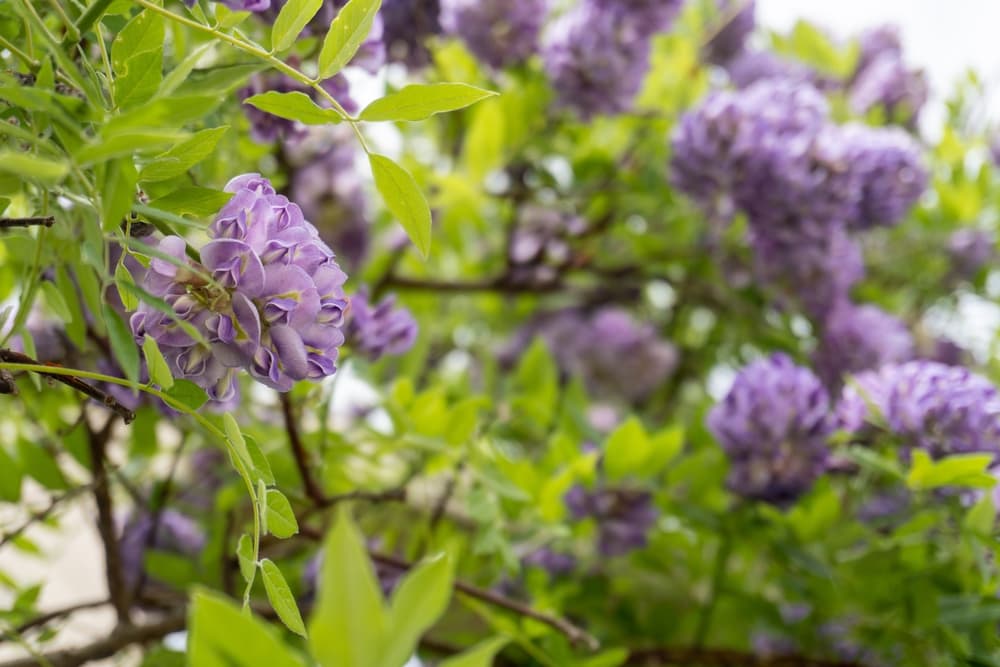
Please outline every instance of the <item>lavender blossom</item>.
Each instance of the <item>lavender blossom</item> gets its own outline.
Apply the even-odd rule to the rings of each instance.
[[[886,24],[863,31],[859,39],[859,57],[855,69],[855,73],[861,73],[877,60],[883,57],[890,57],[901,59],[903,54],[901,36],[898,26]]]
[[[891,226],[899,223],[928,187],[929,173],[923,162],[920,146],[909,134],[899,128],[878,128],[857,124],[849,124],[839,128],[847,153],[851,171],[859,180],[861,189],[856,216],[848,222],[853,229],[867,229],[878,225]]]
[[[732,85],[738,89],[745,89],[759,82],[769,80],[778,80],[825,89],[830,83],[814,70],[803,63],[795,61],[770,51],[752,50],[743,50],[732,57],[723,64]]]
[[[557,552],[547,547],[543,547],[536,550],[524,557],[521,561],[524,565],[541,568],[547,572],[551,577],[558,577],[567,576],[573,573],[577,566],[577,561],[572,555],[564,553]]]
[[[741,370],[727,396],[712,408],[708,416],[708,426],[727,454],[731,464],[728,485],[733,492],[744,497],[782,505],[792,502],[808,490],[823,471],[828,455],[826,440],[834,425],[829,414],[829,397],[818,378],[808,369],[797,366],[786,355],[776,354],[768,358],[755,361]]]
[[[553,208],[529,204],[522,207],[517,214],[517,224],[508,249],[508,259],[516,279],[535,284],[549,282],[556,278],[560,270],[570,264],[573,256],[570,244],[573,238],[582,234],[586,229],[586,222],[578,216],[566,213]]]
[[[649,532],[656,523],[658,512],[653,502],[652,495],[644,491],[614,488],[598,488],[590,491],[578,485],[568,491],[564,499],[572,517],[577,520],[592,518],[598,525],[598,551],[606,557],[622,556],[646,546]]]
[[[244,368],[258,381],[280,391],[289,391],[296,380],[317,379],[333,374],[348,303],[342,289],[346,277],[337,264],[332,251],[319,238],[315,228],[305,220],[299,207],[276,192],[268,181],[256,174],[248,174],[232,179],[225,189],[234,194],[209,228],[210,242],[202,248],[200,264],[187,259],[185,240],[171,235],[161,240],[158,249],[172,261],[154,256],[143,282],[147,290],[165,300],[176,312],[172,319],[143,302],[129,320],[138,343],[148,334],[157,340],[176,377],[187,378],[204,387],[213,400],[226,401],[233,397],[237,369]],[[192,337],[177,321],[185,321],[200,331],[208,346]]]
[[[612,307],[606,307],[592,313],[570,309],[548,314],[523,329],[511,347],[515,357],[538,334],[546,341],[560,369],[565,375],[581,379],[591,394],[596,398],[624,400],[630,402],[641,401],[665,382],[675,369],[678,361],[678,354],[675,347],[660,337],[652,326],[638,322],[627,311]]]
[[[596,115],[613,115],[629,110],[648,70],[650,45],[649,36],[630,22],[620,22],[592,2],[584,2],[569,11],[553,24],[542,53],[545,68],[556,94],[558,106],[575,110],[585,121]]]
[[[446,31],[461,37],[471,52],[479,59],[492,67],[498,69],[524,61],[536,51],[541,27],[546,17],[548,0],[442,0],[441,23]]]
[[[925,73],[921,70],[909,69],[899,56],[884,55],[879,57],[858,74],[850,90],[850,104],[855,113],[864,114],[875,108],[883,108],[888,119],[913,128],[920,112],[928,99],[929,91]]]
[[[823,333],[813,359],[817,373],[831,390],[839,389],[842,376],[880,367],[886,364],[908,361],[914,354],[914,339],[902,321],[872,305],[859,306],[846,302],[840,302],[828,315],[823,323]]]
[[[668,30],[682,7],[684,0],[582,0],[592,4],[606,16],[606,20],[629,26],[639,34],[645,37]]]
[[[384,27],[383,38],[386,48],[387,61],[401,63],[412,69],[419,69],[428,65],[432,60],[425,44],[426,38],[442,33],[440,20],[441,0],[384,0],[380,13],[382,17]]]
[[[968,280],[973,278],[986,266],[993,262],[996,256],[996,249],[994,237],[991,233],[985,230],[969,228],[964,228],[953,232],[948,241],[947,248],[949,258],[951,262],[951,274],[957,278]]]
[[[718,7],[719,11],[718,20],[722,23],[708,42],[704,50],[704,56],[707,62],[723,66],[731,61],[745,50],[747,40],[756,27],[755,12],[755,0],[750,0],[746,2],[742,0],[718,0]]]
[[[118,543],[121,556],[121,567],[127,583],[130,587],[135,586],[141,577],[144,570],[144,558],[148,550],[162,551],[193,559],[197,557],[205,546],[206,538],[200,526],[192,518],[173,510],[167,509],[162,511],[157,520],[147,512],[138,512],[129,517],[122,528]]]
[[[1000,455],[1000,396],[992,383],[964,368],[923,360],[916,360],[859,374],[844,390],[837,408],[838,420],[842,428],[855,432],[863,432],[869,424],[883,422],[891,432],[902,438],[906,446],[921,448],[935,458],[957,453],[986,452]],[[879,414],[872,414],[873,407]]]
[[[419,326],[408,309],[396,306],[394,296],[387,297],[376,305],[371,303],[366,289],[362,289],[351,298],[351,312],[346,332],[349,343],[370,360],[375,361],[386,355],[394,356],[403,354],[411,348],[416,340]]]

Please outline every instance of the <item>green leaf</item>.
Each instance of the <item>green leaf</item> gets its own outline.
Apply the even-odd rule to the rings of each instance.
[[[318,600],[309,624],[309,643],[314,657],[319,664],[341,667],[373,667],[380,664],[379,658],[386,636],[387,615],[377,579],[365,548],[363,539],[346,508],[340,507],[335,525],[324,542],[324,555],[320,576]]]
[[[126,311],[130,312],[137,309],[140,301],[138,297],[134,291],[122,285],[134,285],[134,280],[124,262],[121,262],[116,265],[114,276],[115,277],[116,289]]]
[[[38,443],[30,442],[24,439],[19,439],[17,445],[17,452],[23,473],[32,478],[47,488],[57,490],[63,490],[69,487],[66,480],[54,456]]]
[[[194,69],[198,62],[202,60],[208,53],[216,47],[217,42],[213,41],[209,41],[193,49],[164,78],[160,88],[157,93],[157,97],[163,97],[170,96],[181,85],[185,82]]]
[[[172,145],[189,137],[187,133],[170,129],[149,129],[129,131],[107,137],[99,137],[93,142],[85,145],[75,152],[74,159],[81,167],[115,158],[131,156],[137,153],[157,149],[167,145]]]
[[[985,539],[989,539],[992,534],[996,519],[997,511],[993,501],[992,494],[986,493],[969,509],[962,523],[964,529]]]
[[[253,462],[250,456],[245,439],[239,426],[232,414],[228,412],[223,415],[224,429],[228,440],[240,457],[246,466],[252,468]]]
[[[279,53],[284,51],[292,46],[305,26],[309,23],[319,10],[324,0],[288,0],[282,8],[274,22],[271,34],[272,50]]]
[[[342,118],[336,110],[319,107],[306,93],[298,91],[287,92],[269,91],[248,98],[243,102],[266,112],[284,119],[294,120],[309,125],[322,125],[341,122]]]
[[[509,639],[502,637],[497,637],[480,643],[468,650],[458,655],[446,659],[439,663],[439,667],[492,667],[496,655],[509,643]]]
[[[209,94],[224,97],[244,85],[251,75],[267,68],[266,64],[262,62],[221,66],[208,69],[192,71],[186,81],[177,89],[177,95],[202,95]]]
[[[165,29],[164,22],[161,16],[154,12],[143,10],[125,25],[112,42],[111,51],[111,60],[112,68],[117,72],[125,67],[128,60],[140,54],[161,50],[165,39]]]
[[[257,565],[253,556],[253,539],[250,535],[243,533],[240,538],[237,547],[237,556],[240,572],[246,582],[249,583],[253,580]]]
[[[390,605],[387,641],[381,663],[383,667],[389,667],[404,664],[413,653],[420,638],[440,617],[446,610],[452,595],[453,567],[451,559],[445,553],[421,562],[403,578],[392,598]]]
[[[295,515],[287,498],[278,489],[269,489],[266,493],[266,508],[268,532],[280,539],[288,538],[298,533],[299,529]]]
[[[135,383],[139,381],[140,360],[139,349],[128,326],[116,312],[106,303],[103,307],[103,314],[113,353],[126,378]]]
[[[319,57],[319,79],[325,79],[333,76],[349,63],[369,33],[376,15],[381,5],[381,0],[350,0],[338,13],[331,25],[323,43]]]
[[[410,173],[387,157],[372,152],[369,157],[376,186],[391,213],[397,218],[418,250],[425,259],[430,251],[432,222],[430,209],[426,199]]]
[[[153,181],[167,180],[184,174],[192,167],[211,155],[221,138],[228,130],[228,125],[199,131],[188,140],[157,156],[143,167],[139,180],[148,182]]]
[[[7,452],[4,447],[0,446],[0,501],[14,503],[20,499],[23,474],[20,464],[12,457]]]
[[[219,595],[202,589],[198,589],[193,593],[188,625],[190,629],[188,663],[192,667],[258,667],[262,665],[269,667],[303,667],[304,662],[285,645],[269,625],[244,612],[236,605]]]
[[[289,630],[301,636],[306,637],[305,627],[294,597],[286,581],[279,568],[270,559],[263,559],[260,565],[266,593],[272,607]]]
[[[435,84],[419,84],[409,85],[396,92],[374,101],[361,112],[359,119],[367,121],[418,121],[426,119],[433,115],[465,108],[481,100],[498,95],[496,93],[463,83],[439,83]]]
[[[191,215],[197,217],[204,217],[214,214],[232,198],[232,193],[208,188],[193,186],[185,186],[150,202],[151,207],[179,215]]]
[[[0,172],[13,174],[19,177],[47,183],[54,183],[59,181],[69,172],[69,164],[64,161],[38,157],[28,153],[3,150],[0,153]]]
[[[610,480],[615,481],[630,475],[638,475],[644,471],[644,467],[652,454],[652,443],[643,425],[635,416],[631,416],[611,433],[605,442],[604,451],[604,468]]]
[[[147,101],[155,95],[161,84],[163,76],[163,52],[158,50],[138,54],[128,59],[122,68],[116,70],[116,78],[114,82],[114,97],[116,105],[120,108],[132,107]]]
[[[253,470],[256,474],[256,478],[268,485],[275,485],[275,479],[269,462],[266,456],[254,438],[244,434],[244,438],[253,466]]]
[[[176,379],[173,386],[164,392],[167,395],[194,411],[197,410],[208,401],[208,396],[203,389],[191,381],[184,379]]]
[[[914,450],[911,466],[906,478],[907,487],[914,490],[929,490],[946,486],[961,486],[973,488],[990,488],[996,484],[996,479],[986,471],[994,458],[989,454],[956,454],[934,461],[924,450]]]
[[[160,350],[157,341],[151,336],[145,336],[142,347],[148,370],[151,381],[158,385],[165,390],[169,390],[174,384],[174,379],[170,371],[169,367]]]
[[[112,231],[120,227],[124,219],[129,213],[136,198],[137,173],[131,158],[125,157],[107,164],[104,177],[101,202],[102,206],[102,229],[106,231]]]
[[[73,317],[69,307],[63,295],[54,283],[46,280],[41,285],[47,305],[51,308],[53,312],[64,324],[72,321]]]

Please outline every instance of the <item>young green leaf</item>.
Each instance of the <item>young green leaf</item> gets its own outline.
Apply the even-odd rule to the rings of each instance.
[[[369,157],[376,186],[391,213],[397,218],[422,256],[426,258],[430,252],[432,220],[429,206],[423,194],[410,173],[387,157],[372,152]]]
[[[412,655],[420,638],[438,619],[446,610],[452,595],[453,567],[451,559],[443,554],[420,563],[404,577],[391,600],[387,641],[382,659],[382,666],[401,665]]]
[[[314,657],[319,664],[341,667],[374,667],[378,665],[386,635],[387,616],[378,582],[365,548],[363,539],[347,510],[340,507],[336,523],[324,542],[324,554],[319,583],[319,598],[309,623],[309,643]]]
[[[252,465],[252,461],[240,427],[231,413],[227,412],[223,416],[224,429],[228,440],[239,455],[242,460],[248,467]]]
[[[250,457],[256,477],[268,485],[274,485],[275,479],[270,464],[266,456],[255,439],[250,436],[244,434],[244,438]]]
[[[68,305],[63,295],[59,290],[55,283],[47,280],[41,283],[46,303],[64,324],[72,321],[72,314]]]
[[[181,215],[189,215],[197,217],[204,217],[214,214],[232,198],[232,194],[219,190],[195,186],[184,186],[150,202],[150,206],[172,214]]]
[[[140,362],[139,349],[129,328],[119,315],[106,303],[103,307],[103,314],[109,337],[112,350],[126,377],[131,381],[137,383],[139,379]]]
[[[462,109],[488,97],[494,97],[497,93],[462,83],[440,83],[436,84],[419,84],[409,85],[396,92],[374,101],[361,112],[359,119],[369,121],[418,121],[426,119],[435,114]]]
[[[446,659],[440,663],[438,667],[491,667],[494,663],[495,656],[509,643],[509,639],[502,637],[497,637],[480,643],[461,654]]]
[[[652,452],[652,443],[643,425],[636,417],[631,416],[609,435],[604,446],[605,453],[604,464],[605,470],[610,480],[616,481],[628,475],[637,475],[643,472]]]
[[[204,130],[198,132],[186,141],[157,156],[144,166],[138,180],[148,182],[166,180],[182,175],[192,167],[211,155],[219,141],[228,129],[228,125]]]
[[[281,641],[271,626],[242,611],[239,607],[220,595],[204,590],[197,590],[193,593],[189,616],[188,664],[194,667],[227,667],[261,665],[269,667],[304,667],[304,661]]]
[[[59,182],[69,171],[69,165],[66,161],[42,158],[27,153],[4,150],[0,150],[0,172],[13,174],[19,177],[49,183]]]
[[[151,381],[158,385],[165,390],[169,390],[174,384],[174,379],[155,339],[151,336],[145,336],[142,347],[148,370]]]
[[[124,263],[120,263],[116,266],[114,274],[116,286],[116,290],[126,311],[130,312],[136,310],[139,304],[139,299],[134,290],[122,286],[127,284],[134,285],[134,281],[132,276]]]
[[[102,228],[106,231],[112,231],[120,227],[124,219],[129,213],[136,198],[137,173],[131,158],[125,157],[109,163],[105,166],[101,200]]]
[[[325,79],[331,77],[340,71],[352,59],[370,31],[381,4],[381,0],[350,0],[338,13],[325,37],[319,57],[319,79]]]
[[[253,556],[253,539],[250,535],[243,533],[240,538],[237,547],[237,555],[238,563],[241,574],[246,582],[250,583],[254,578],[257,565]]]
[[[316,14],[323,4],[323,0],[288,0],[281,9],[273,25],[271,35],[272,50],[279,53],[284,51],[292,46],[303,29]]]
[[[287,498],[278,489],[268,489],[266,493],[266,511],[268,532],[281,540],[297,534],[299,529],[295,515]]]
[[[265,590],[270,604],[284,624],[293,632],[301,636],[306,637],[305,627],[294,597],[280,569],[270,559],[263,559],[260,564]]]
[[[197,410],[208,401],[208,397],[206,393],[202,388],[190,381],[185,379],[176,379],[173,386],[164,392],[169,396],[192,410]]]
[[[141,54],[161,50],[165,39],[165,27],[163,18],[155,12],[144,10],[139,13],[124,26],[112,42],[110,54],[112,67],[116,73],[121,70],[129,59]]]
[[[309,125],[321,125],[340,122],[343,118],[336,110],[319,107],[306,93],[298,91],[287,92],[269,91],[248,98],[243,102],[273,115],[286,119],[293,120]]]

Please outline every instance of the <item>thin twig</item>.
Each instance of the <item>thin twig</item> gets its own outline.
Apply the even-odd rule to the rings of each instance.
[[[34,216],[30,217],[10,218],[4,217],[0,217],[0,229],[29,227],[36,226],[52,227],[55,221],[54,216]]]
[[[308,454],[300,435],[290,398],[286,393],[280,393],[279,395],[285,427],[289,442],[298,471],[302,480],[306,496],[318,505],[324,504],[326,498],[324,492],[312,476]]]
[[[81,647],[51,652],[41,656],[53,667],[78,667],[88,662],[110,657],[129,646],[159,640],[168,634],[182,630],[186,625],[186,614],[184,609],[178,609],[158,621],[140,626],[120,626],[108,636]],[[39,658],[33,657],[13,660],[0,663],[0,667],[36,667],[41,663]]]
[[[79,392],[99,402],[119,416],[127,425],[135,420],[135,413],[117,401],[114,397],[98,388],[72,375],[64,375],[46,372],[47,366],[28,356],[5,348],[0,348],[0,362],[23,364],[38,366],[38,370],[32,369],[32,371],[66,385]]]
[[[461,581],[455,580],[454,589],[458,592],[467,596],[510,611],[524,617],[533,619],[551,627],[565,636],[571,643],[584,646],[591,651],[595,651],[600,648],[600,643],[595,637],[565,619],[541,612],[521,603],[489,590],[483,589]],[[370,551],[371,558],[378,563],[400,570],[406,571],[413,567],[411,563],[391,555]]]
[[[110,598],[115,609],[119,624],[130,624],[128,591],[125,585],[121,562],[121,555],[115,527],[114,511],[108,481],[106,464],[106,447],[116,417],[112,416],[100,432],[96,432],[87,426],[89,448],[93,478],[93,493],[98,512],[98,529],[104,550],[106,576]]]
[[[61,495],[53,497],[47,507],[33,514],[22,524],[11,531],[4,534],[0,540],[0,549],[17,538],[33,525],[48,518],[56,509],[66,501],[71,499],[83,492],[91,489],[91,485],[89,484],[74,488]]]
[[[14,635],[20,635],[34,628],[45,625],[53,621],[73,614],[79,611],[91,609],[111,604],[109,599],[100,599],[79,603],[55,610],[43,613],[36,617],[22,623],[15,628],[12,633],[0,635],[0,641],[10,641]]]

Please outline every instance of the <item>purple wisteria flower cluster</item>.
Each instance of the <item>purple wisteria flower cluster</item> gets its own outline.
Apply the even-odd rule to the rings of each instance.
[[[747,214],[750,240],[763,282],[784,284],[800,295],[808,312],[818,319],[841,298],[864,273],[859,250],[848,232],[898,224],[924,190],[928,177],[917,142],[900,130],[831,123],[827,102],[815,88],[791,81],[772,78],[755,84],[744,90],[715,92],[682,118],[673,135],[672,171],[675,184],[710,211],[738,209]]]
[[[566,493],[564,500],[571,515],[575,520],[592,519],[597,523],[597,544],[599,553],[608,557],[623,556],[646,545],[649,533],[658,519],[658,512],[651,494],[645,491],[601,486],[589,490],[578,484]]]
[[[441,0],[384,0],[380,12],[384,28],[383,37],[388,61],[403,64],[411,69],[420,69],[431,63],[431,55],[424,43],[428,38],[442,33],[441,18]]]
[[[756,0],[718,0],[718,18],[719,24],[715,29],[714,34],[705,46],[704,53],[706,61],[719,65],[725,65],[746,51],[748,39],[756,27]]]
[[[560,106],[573,109],[584,119],[603,114],[611,115],[628,111],[641,86],[649,65],[650,39],[654,34],[667,30],[682,5],[681,0],[583,0],[552,24],[542,51],[544,64]]]
[[[517,214],[517,223],[508,247],[508,260],[515,278],[530,283],[544,283],[554,280],[561,270],[572,262],[573,252],[570,244],[574,238],[583,234],[587,229],[586,221],[580,217],[551,207],[529,204],[521,207]]]
[[[396,306],[394,297],[390,295],[377,304],[372,303],[365,288],[351,297],[351,310],[346,329],[346,336],[350,345],[371,360],[375,361],[386,355],[394,356],[402,354],[409,350],[417,339],[418,325],[415,319],[407,309]]]
[[[992,233],[986,230],[971,228],[964,228],[956,231],[948,238],[947,249],[951,265],[951,273],[954,278],[961,280],[969,280],[973,278],[986,266],[996,258],[996,242]]]
[[[872,424],[885,425],[893,433],[901,437],[906,447],[923,449],[935,458],[958,453],[984,452],[1000,455],[1000,394],[991,382],[965,368],[923,360],[917,360],[899,364],[893,364],[857,375],[845,388],[836,410],[840,428],[861,434]]]
[[[806,492],[824,471],[828,457],[827,439],[834,429],[828,393],[820,381],[809,369],[798,366],[785,354],[776,355],[753,362],[740,371],[726,397],[713,407],[707,418],[707,425],[730,459],[729,488],[742,497],[783,505],[790,503]]]
[[[459,36],[478,59],[492,67],[498,69],[525,61],[536,52],[540,31],[548,10],[548,0],[442,0],[441,23],[446,32]]]
[[[908,361],[916,355],[914,339],[906,325],[899,319],[872,305],[857,305],[844,301],[834,307],[824,321],[822,334],[813,357],[813,365],[827,387],[834,391],[838,390],[844,375],[881,367],[886,364]]]
[[[563,374],[581,380],[593,397],[604,400],[641,401],[663,384],[676,368],[679,356],[676,347],[660,337],[653,326],[636,321],[627,310],[608,306],[589,313],[575,309],[568,309],[549,314],[523,328],[503,356],[516,357],[537,335],[546,342]]]
[[[927,101],[929,92],[926,76],[922,70],[909,68],[904,61],[902,45],[898,29],[887,25],[866,31],[861,35],[859,61],[851,80],[848,93],[852,109],[855,113],[864,114],[875,108],[882,108],[888,120],[911,127],[915,126],[920,112]]]
[[[200,264],[187,257],[185,239],[171,235],[161,240],[143,282],[145,289],[168,303],[176,313],[172,318],[144,302],[129,320],[138,344],[148,335],[156,339],[176,378],[187,378],[205,389],[213,400],[225,401],[235,394],[237,370],[244,369],[260,382],[279,391],[289,391],[296,380],[317,379],[333,374],[349,303],[342,289],[346,277],[329,249],[296,205],[277,193],[268,181],[257,174],[248,174],[231,179],[225,190],[234,194],[209,228],[210,241],[202,248]],[[192,337],[178,322],[185,321],[200,332],[207,345]]]

